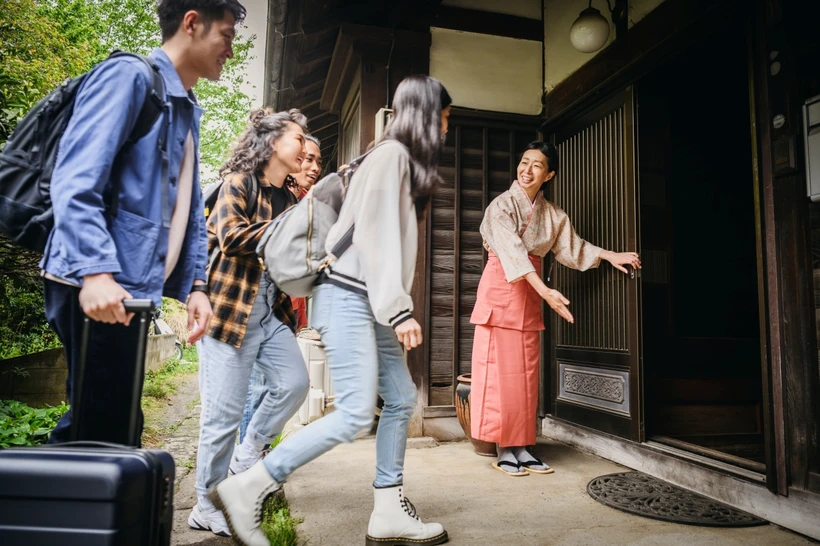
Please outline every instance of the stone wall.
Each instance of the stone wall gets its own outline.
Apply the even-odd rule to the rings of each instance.
[[[156,371],[165,361],[174,356],[176,335],[172,333],[170,334],[165,334],[150,336],[146,356],[146,370],[152,370]]]
[[[62,348],[58,348],[5,360],[0,360],[0,399],[14,399],[36,407],[46,405],[57,405],[66,400],[66,378],[67,372],[65,356]]]
[[[62,348],[50,350],[5,360],[0,360],[0,399],[12,399],[37,407],[45,405],[57,405],[66,400],[66,383],[67,370],[65,356]],[[149,337],[146,359],[146,370],[156,370],[168,359],[174,355],[175,345],[175,334],[164,334]]]

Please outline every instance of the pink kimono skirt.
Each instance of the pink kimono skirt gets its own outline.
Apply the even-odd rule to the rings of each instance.
[[[540,357],[540,331],[544,329],[541,307],[542,299],[526,280],[508,284],[499,258],[491,252],[479,284],[476,303],[470,322],[476,325],[472,355],[471,432],[474,438],[498,444],[502,447],[535,445]],[[530,260],[541,275],[541,258],[531,255]]]

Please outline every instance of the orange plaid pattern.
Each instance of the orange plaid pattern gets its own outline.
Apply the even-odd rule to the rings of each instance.
[[[213,256],[208,271],[208,280],[213,316],[208,334],[213,338],[236,347],[240,347],[245,334],[249,317],[257,294],[263,267],[256,253],[256,248],[263,233],[273,219],[272,197],[274,188],[262,175],[258,176],[259,186],[256,211],[252,219],[247,216],[247,202],[252,179],[248,173],[230,174],[222,184],[214,209],[207,222],[209,256]],[[297,322],[290,297],[280,291],[273,306],[274,316],[293,330]],[[297,203],[293,196],[293,204]]]

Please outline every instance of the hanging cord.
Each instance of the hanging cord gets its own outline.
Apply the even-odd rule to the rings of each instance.
[[[609,12],[612,13],[613,13],[613,9],[611,5],[610,0],[606,0]],[[588,8],[591,8],[592,6],[592,0],[589,0]]]
[[[395,44],[395,31],[396,27],[394,22],[391,32],[391,46],[386,66],[386,99],[385,108],[390,108],[390,68],[392,57],[393,52]]]

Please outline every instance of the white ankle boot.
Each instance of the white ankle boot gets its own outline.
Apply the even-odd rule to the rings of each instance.
[[[260,527],[261,523],[262,510],[265,499],[271,494],[281,488],[280,484],[273,479],[264,465],[264,461],[260,461],[247,470],[234,476],[230,476],[208,492],[208,497],[224,513],[235,541],[244,546],[269,546],[269,541]]]
[[[375,505],[370,519],[366,541],[366,546],[429,546],[441,544],[447,542],[448,536],[442,525],[438,523],[423,523],[416,514],[414,506],[404,497],[402,485],[388,488],[374,488]]]

